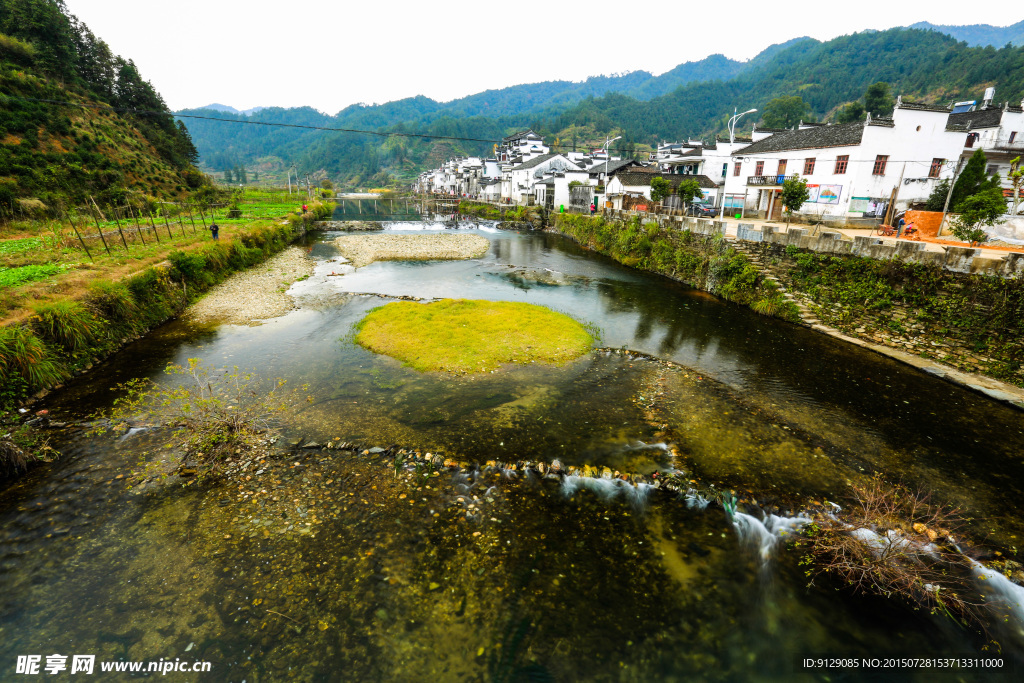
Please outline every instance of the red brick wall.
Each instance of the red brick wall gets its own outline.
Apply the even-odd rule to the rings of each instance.
[[[942,212],[924,211],[907,211],[905,217],[906,223],[914,223],[915,227],[919,230],[921,235],[925,237],[937,237],[942,216]]]

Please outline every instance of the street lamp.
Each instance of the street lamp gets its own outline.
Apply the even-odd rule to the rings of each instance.
[[[735,127],[739,118],[746,114],[758,112],[756,108],[740,113],[735,113],[736,109],[734,106],[734,115],[729,120],[728,127],[730,138],[730,144],[734,143],[735,133]]]
[[[621,135],[614,138],[606,138],[606,142],[604,148],[606,157],[605,178],[604,176],[605,184],[605,193],[604,197],[606,202],[608,197],[607,190],[610,179],[610,143],[621,138]]]

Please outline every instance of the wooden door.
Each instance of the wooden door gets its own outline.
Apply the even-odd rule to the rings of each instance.
[[[782,218],[783,205],[780,192],[773,192],[772,198],[771,215],[771,220],[776,220]]]

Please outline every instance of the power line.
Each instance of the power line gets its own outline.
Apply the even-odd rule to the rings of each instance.
[[[491,143],[498,143],[502,140],[415,133],[389,132],[283,123],[279,122],[266,122],[246,120],[226,119],[216,117],[184,114],[177,114],[163,111],[113,107],[108,105],[81,103],[67,101],[4,95],[6,99],[29,101],[52,104],[85,108],[90,108],[122,113],[163,116],[170,116],[174,118],[187,118],[240,124],[295,128],[304,129],[363,134],[381,137],[401,137],[452,140]]]
[[[121,113],[162,116],[166,116],[240,124],[273,127],[280,127],[371,135],[384,138],[391,137],[398,137],[475,142],[498,144],[503,140],[414,133],[390,132],[284,123],[231,119],[190,114],[176,114],[164,111],[114,107],[107,105],[81,103],[59,100],[36,98],[8,95],[0,95],[2,99],[28,101],[76,107],[96,109]],[[935,159],[915,159],[899,160],[887,159],[888,164],[902,163],[931,164]],[[849,159],[846,163],[875,163],[874,159]],[[635,150],[620,148],[612,148],[608,151],[633,154]],[[549,149],[568,149],[570,145],[548,145]],[[951,160],[943,160],[947,166],[951,164]]]

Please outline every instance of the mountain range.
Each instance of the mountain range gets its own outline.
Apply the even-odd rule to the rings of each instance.
[[[332,117],[310,108],[266,108],[249,116],[227,112],[216,115],[232,123],[184,118],[204,162],[216,170],[271,157],[296,165],[300,172],[322,171],[341,182],[382,184],[412,177],[427,164],[435,164],[453,154],[488,154],[494,140],[527,126],[566,146],[593,144],[607,134],[622,135],[618,151],[633,154],[661,141],[720,133],[733,107],[762,109],[774,97],[799,95],[807,105],[807,119],[827,120],[840,107],[860,98],[869,84],[883,80],[904,97],[944,104],[953,99],[978,99],[985,87],[996,86],[997,99],[1019,103],[1024,93],[1024,47],[975,47],[948,34],[952,30],[977,41],[1006,39],[1020,24],[1001,29],[989,26],[939,27],[931,26],[860,32],[824,42],[804,37],[773,46],[745,63],[717,55],[682,64],[658,77],[644,71],[589,78],[583,82],[551,81],[495,89],[443,103],[419,96],[376,105],[351,105]],[[374,135],[242,125],[248,121],[373,131]],[[178,111],[180,115],[210,116],[208,109]],[[427,139],[401,136],[410,134],[466,139]]]
[[[986,46],[1001,47],[1008,45],[1019,46],[1024,45],[1024,20],[1003,28],[987,24],[965,25],[936,25],[929,22],[920,22],[913,24],[909,28],[932,30],[948,35],[965,42],[971,47],[982,47]]]

